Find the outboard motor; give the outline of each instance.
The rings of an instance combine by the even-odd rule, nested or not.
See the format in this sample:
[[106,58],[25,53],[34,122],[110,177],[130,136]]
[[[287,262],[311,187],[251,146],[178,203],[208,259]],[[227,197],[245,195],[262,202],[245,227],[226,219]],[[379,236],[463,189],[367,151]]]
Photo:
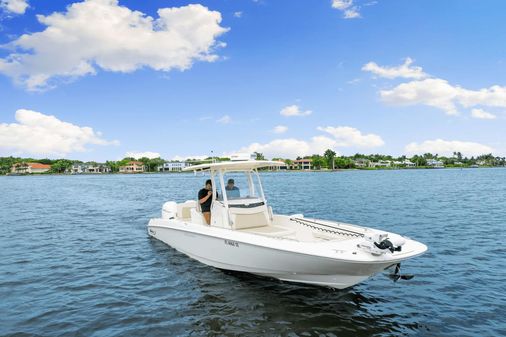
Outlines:
[[177,213],[177,203],[173,201],[169,201],[169,202],[164,203],[162,207],[162,219],[173,219],[176,217]]
[[381,255],[390,252],[390,253],[399,252],[402,250],[402,246],[405,243],[405,239],[398,235],[378,232],[374,232],[372,233],[365,233],[364,237],[364,241],[359,244],[358,243],[358,247],[374,255]]

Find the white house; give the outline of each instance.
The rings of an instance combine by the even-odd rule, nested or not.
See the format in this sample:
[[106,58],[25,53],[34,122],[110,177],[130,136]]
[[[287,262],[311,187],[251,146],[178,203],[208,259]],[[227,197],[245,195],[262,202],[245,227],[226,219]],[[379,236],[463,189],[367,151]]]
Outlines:
[[68,170],[67,168],[67,173],[74,174],[81,174],[85,172],[85,165],[80,163],[74,163]]
[[364,168],[369,166],[370,161],[367,159],[360,158],[354,161],[355,167]]
[[401,163],[407,167],[415,167],[416,165],[416,164],[407,159],[406,159]]
[[187,162],[167,162],[163,164],[164,165],[158,167],[158,171],[163,172],[167,171],[172,172],[179,172],[183,170],[185,168],[191,166],[191,164]]
[[82,164],[84,163],[75,163],[65,172],[72,174],[94,173],[110,173],[112,169],[108,166],[104,164],[92,163]]
[[108,166],[104,164],[92,163],[90,163],[85,165],[85,173],[109,173],[111,172],[111,168]]
[[377,162],[371,162],[369,163],[369,167],[391,167],[392,162],[388,160],[381,160]]
[[435,168],[443,168],[444,166],[443,162],[439,160],[435,159],[427,159],[427,166],[429,166]]
[[295,169],[304,170],[311,170],[312,162],[312,160],[310,159],[299,159],[301,160],[297,160],[293,161],[293,165],[291,166]]

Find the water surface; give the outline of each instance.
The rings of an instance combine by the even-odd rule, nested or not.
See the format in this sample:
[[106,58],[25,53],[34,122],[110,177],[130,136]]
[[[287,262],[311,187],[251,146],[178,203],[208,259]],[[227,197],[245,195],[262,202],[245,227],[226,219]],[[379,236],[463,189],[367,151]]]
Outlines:
[[416,274],[414,280],[394,283],[382,273],[352,288],[340,291],[276,281],[245,274],[225,272],[200,264],[147,235],[146,226],[149,218],[158,216],[164,201],[193,199],[206,178],[189,174],[0,177],[0,336],[232,336],[236,335],[337,336],[495,336],[506,335],[506,233],[506,169],[447,169],[441,170],[357,171],[326,173],[263,173],[266,193],[275,212],[289,214],[303,212],[305,216],[338,220],[396,232],[426,243],[430,251],[421,257],[403,263],[403,272]]

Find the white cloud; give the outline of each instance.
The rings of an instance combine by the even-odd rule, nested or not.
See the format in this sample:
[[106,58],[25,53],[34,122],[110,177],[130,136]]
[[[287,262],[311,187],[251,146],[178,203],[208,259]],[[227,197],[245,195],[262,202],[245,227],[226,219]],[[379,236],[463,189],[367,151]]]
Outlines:
[[280,112],[280,114],[287,117],[298,116],[307,116],[313,113],[312,112],[311,110],[302,111],[299,107],[298,105],[291,105],[283,108]]
[[361,82],[361,79],[359,78],[355,78],[346,82],[351,85],[355,85]]
[[288,129],[288,127],[283,125],[279,125],[275,127],[274,126],[273,132],[277,134],[281,134],[286,132]]
[[229,29],[220,26],[221,14],[198,4],[193,4],[181,7],[163,8],[158,10],[156,19],[118,4],[118,0],[87,0],[69,5],[65,13],[54,13],[47,16],[37,15],[38,22],[48,27],[44,31],[23,35],[6,46],[15,51],[0,61],[0,72],[13,78],[15,82],[31,90],[42,90],[50,87],[55,79],[62,78],[66,79],[95,74],[98,68],[108,71],[119,72],[130,72],[146,67],[159,71],[184,70],[191,68],[194,61],[214,62],[218,57],[215,53],[215,48],[226,46],[216,39]]
[[493,114],[485,111],[481,109],[472,109],[471,114],[471,115],[473,118],[482,119],[487,119],[491,120],[496,119],[496,115]]
[[[391,89],[381,90],[379,93],[382,100],[386,103],[394,105],[424,105],[433,107],[444,111],[449,115],[459,115],[459,107],[470,108],[478,106],[493,107],[506,107],[506,87],[497,85],[476,90],[467,89],[457,85],[452,85],[446,80],[440,78],[432,77],[425,73],[421,67],[412,66],[413,60],[407,57],[403,65],[392,67],[383,67],[378,65],[374,62],[369,62],[362,67],[362,71],[369,71],[378,76],[390,79],[400,78],[414,79],[398,85]],[[472,112],[472,116],[476,118],[492,118],[490,113],[486,116],[480,111]]]
[[209,157],[209,155],[195,155],[181,156],[177,155],[173,157],[172,160],[179,161],[183,161],[191,159],[202,160],[203,160]]
[[344,18],[347,19],[358,18],[360,17],[359,8],[358,6],[354,6],[353,4],[353,0],[333,0],[332,3],[332,7],[344,13]]
[[161,157],[159,153],[147,151],[148,152],[128,152],[123,156],[125,157],[129,157],[137,159],[144,158],[144,157],[150,159],[157,158]]
[[228,124],[232,122],[232,120],[230,116],[229,115],[225,115],[223,116],[216,121],[217,122],[221,124]]
[[1,8],[11,13],[18,14],[24,14],[29,5],[27,0],[0,0],[0,8]]
[[234,12],[233,16],[237,18],[241,18],[243,13],[241,11],[237,11],[235,12]]
[[385,66],[380,66],[374,62],[370,62],[366,64],[362,67],[362,70],[370,72],[378,76],[390,79],[401,77],[402,78],[422,79],[428,76],[426,73],[424,73],[422,68],[418,66],[411,66],[413,60],[408,57],[402,65],[398,66],[391,67]]
[[435,78],[430,78],[419,81],[413,81],[401,84],[390,90],[384,90],[380,91],[380,95],[383,101],[387,103],[399,105],[411,105],[422,104],[438,108],[445,111],[449,115],[458,115],[457,104],[465,108],[468,108],[479,105],[493,107],[506,107],[506,87],[495,85],[490,87],[477,90],[471,90],[449,84],[446,80]]
[[323,153],[326,149],[334,147],[336,142],[329,138],[322,136],[318,137],[313,137],[311,140],[307,141],[291,138],[283,139],[277,139],[265,144],[257,143],[253,143],[248,146],[242,148],[237,152],[248,153],[258,152],[263,153],[264,156],[268,158],[280,157],[287,158],[294,158],[298,156],[302,156],[320,153]]
[[381,98],[384,102],[396,105],[411,105],[422,104],[438,108],[445,111],[449,115],[455,115],[459,114],[455,105],[455,100],[458,95],[458,88],[451,86],[447,81],[440,79],[426,79],[419,81],[414,81],[401,84],[391,90],[381,90],[380,93]]
[[108,141],[102,138],[101,132],[95,132],[91,127],[82,127],[66,122],[64,122],[53,116],[43,114],[35,111],[21,109],[16,111],[15,118],[17,122],[12,124],[0,123],[0,148],[9,151],[14,151],[17,153],[23,153],[47,156],[60,155],[64,155],[75,152],[83,152],[87,150],[87,145],[116,145],[120,143],[116,141]]
[[372,134],[363,135],[359,130],[351,127],[336,127],[320,127],[316,129],[325,132],[331,136],[319,135],[313,137],[308,140],[304,140],[292,138],[276,139],[264,144],[260,143],[253,143],[248,146],[242,148],[237,152],[249,152],[247,153],[258,152],[263,153],[266,157],[271,158],[275,157],[294,158],[301,156],[324,153],[328,149],[332,149],[337,152],[335,148],[356,147],[366,147],[368,148],[382,146],[384,143],[380,136]]
[[318,130],[326,132],[334,137],[336,141],[336,146],[343,147],[367,147],[365,148],[378,147],[384,145],[384,141],[379,135],[373,134],[362,134],[358,129],[351,127],[344,126],[334,127],[329,126],[325,127],[318,127]]
[[344,17],[345,19],[360,18],[361,16],[359,12],[357,7],[353,7],[344,11]]
[[437,154],[447,156],[453,155],[453,152],[460,152],[466,156],[475,156],[494,152],[494,149],[486,145],[473,142],[459,141],[448,141],[440,139],[429,140],[419,143],[414,142],[409,144],[405,147],[405,152],[410,155],[428,153]]

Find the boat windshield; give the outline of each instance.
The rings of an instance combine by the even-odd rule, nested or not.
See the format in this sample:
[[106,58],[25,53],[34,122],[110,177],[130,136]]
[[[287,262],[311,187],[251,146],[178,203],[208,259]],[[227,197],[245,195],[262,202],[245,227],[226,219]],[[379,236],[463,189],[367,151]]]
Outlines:
[[255,199],[262,198],[262,192],[258,176],[252,171],[241,172],[226,172],[223,176],[225,188],[222,192],[220,184],[216,184],[218,193],[218,200],[223,200],[224,193],[226,193],[227,199],[230,201],[242,199]]

